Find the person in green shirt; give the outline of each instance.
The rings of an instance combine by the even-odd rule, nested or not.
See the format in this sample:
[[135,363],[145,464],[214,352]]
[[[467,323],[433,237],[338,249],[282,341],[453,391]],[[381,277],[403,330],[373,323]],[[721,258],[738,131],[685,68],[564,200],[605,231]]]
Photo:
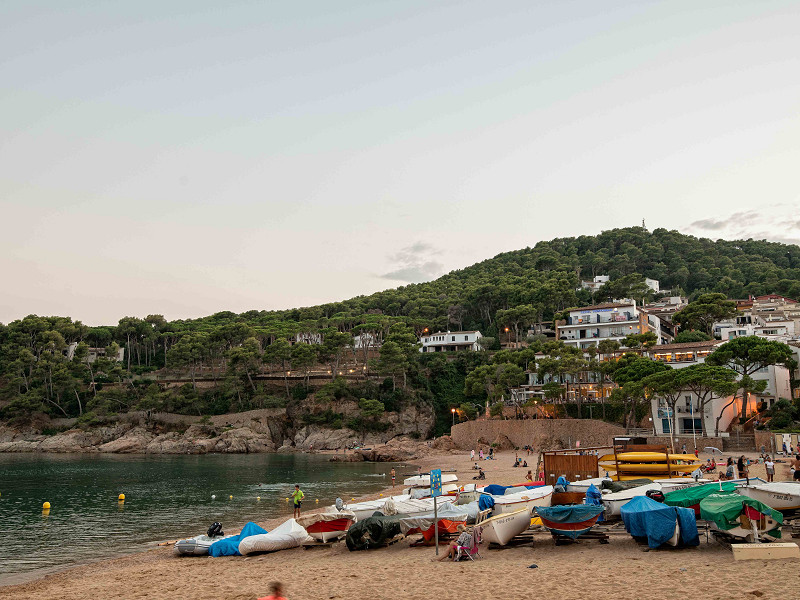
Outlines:
[[292,493],[292,497],[294,510],[294,518],[300,518],[301,503],[304,498],[304,493],[300,490],[299,485],[295,485],[295,489]]

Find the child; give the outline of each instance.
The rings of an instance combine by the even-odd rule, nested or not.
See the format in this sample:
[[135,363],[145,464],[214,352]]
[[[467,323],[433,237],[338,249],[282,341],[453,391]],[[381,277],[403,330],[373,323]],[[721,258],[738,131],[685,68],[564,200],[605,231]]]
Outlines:
[[268,596],[257,599],[259,600],[286,600],[282,595],[283,591],[282,588],[282,584],[279,582],[274,582],[270,584],[270,589],[272,593]]

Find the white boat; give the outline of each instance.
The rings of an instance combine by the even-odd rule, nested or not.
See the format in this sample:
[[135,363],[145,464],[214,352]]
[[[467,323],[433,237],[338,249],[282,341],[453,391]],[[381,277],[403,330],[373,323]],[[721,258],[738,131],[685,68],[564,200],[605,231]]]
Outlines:
[[347,530],[355,521],[355,514],[350,511],[342,510],[344,511],[329,511],[318,513],[304,515],[297,519],[297,523],[306,530],[309,535],[316,540],[326,543],[340,538],[346,535]]
[[257,552],[268,552],[275,551],[297,547],[312,539],[304,528],[294,519],[290,519],[269,533],[250,536],[243,539],[239,544],[239,550],[240,554],[245,555]]
[[182,555],[208,555],[210,547],[213,543],[233,536],[218,536],[211,538],[204,534],[195,537],[177,541],[174,546],[173,550],[175,554]]
[[566,489],[567,492],[581,492],[585,493],[592,484],[600,490],[603,482],[610,482],[613,480],[608,477],[599,477],[597,478],[593,478],[582,480],[578,480],[568,483]]
[[553,486],[539,486],[539,487],[528,489],[518,492],[501,496],[491,496],[494,500],[493,515],[512,513],[524,508],[530,513],[534,507],[545,507],[550,506],[553,492]]
[[[423,486],[430,487],[430,474],[426,475],[422,475],[414,476],[404,479],[404,486],[419,487]],[[458,478],[456,474],[446,473],[448,474],[442,474],[441,479],[441,484],[455,482]]]
[[[426,498],[431,497],[431,490],[429,486],[422,486],[418,487],[405,488],[404,493],[409,495],[413,498]],[[442,495],[456,495],[459,491],[459,484],[447,483],[449,484],[443,484],[441,488]]]
[[661,485],[657,483],[652,483],[627,489],[620,492],[604,494],[601,501],[606,508],[606,517],[620,516],[620,509],[628,502],[635,497],[644,495],[651,490],[661,490]]
[[737,492],[741,495],[749,497],[759,501],[779,511],[788,511],[800,509],[800,483],[786,482],[772,482],[768,483],[761,483],[754,485],[745,485],[737,488]]
[[[375,500],[365,501],[344,505],[342,509],[354,513],[357,521],[363,520],[371,516],[374,512],[378,511],[383,512],[385,504],[388,498],[380,498]],[[396,501],[405,501],[411,499],[411,495],[398,495],[391,497]],[[324,512],[335,512],[340,511],[335,504],[325,508]]]
[[661,485],[662,492],[666,493],[712,482],[711,480],[702,478],[695,479],[693,478],[670,478],[666,479],[657,479],[652,481]]
[[[418,499],[412,498],[401,500],[396,496],[388,498],[384,503],[382,512],[387,515],[403,514],[409,516],[415,516],[434,511],[434,498],[422,498]],[[456,500],[456,496],[442,496],[437,499],[437,504],[440,508],[446,504],[451,504]]]
[[478,524],[482,529],[482,539],[487,542],[502,545],[506,545],[511,539],[527,530],[530,526],[531,518],[531,513],[530,509],[524,509],[513,512],[496,515]]

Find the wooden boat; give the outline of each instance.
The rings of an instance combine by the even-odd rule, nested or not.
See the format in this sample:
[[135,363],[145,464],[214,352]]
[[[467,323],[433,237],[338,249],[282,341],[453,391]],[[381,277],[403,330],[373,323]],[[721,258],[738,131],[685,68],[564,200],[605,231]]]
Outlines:
[[494,500],[493,515],[512,513],[524,508],[530,513],[533,508],[541,506],[545,507],[550,505],[553,492],[553,486],[541,486],[532,489],[501,496],[491,496]]
[[566,489],[567,492],[581,492],[585,493],[591,485],[596,485],[594,486],[601,490],[603,482],[609,482],[613,480],[608,477],[599,477],[597,478],[591,478],[582,480],[578,480],[568,483]]
[[757,542],[762,538],[772,541],[781,537],[780,526],[783,522],[783,515],[778,511],[766,505],[759,501],[743,495],[729,492],[710,495],[700,501],[701,518],[709,521],[713,529],[749,542]]
[[620,516],[620,509],[628,502],[636,496],[644,496],[649,490],[661,490],[660,484],[656,483],[651,483],[624,490],[620,492],[604,494],[601,501],[606,508],[606,518]]
[[552,534],[565,536],[575,539],[591,530],[604,510],[603,506],[589,505],[571,505],[563,506],[540,507],[536,509],[536,514],[541,518],[543,525],[549,529]]
[[737,492],[742,495],[757,500],[770,507],[780,511],[791,511],[800,509],[800,483],[786,482],[772,482],[753,485],[745,485],[737,488]]
[[689,462],[695,462],[699,460],[694,454],[668,454],[657,452],[625,452],[616,454],[616,459],[614,454],[607,454],[600,457],[599,461],[638,463],[655,462],[667,462],[667,455],[671,463],[675,463],[676,461]]
[[297,523],[306,530],[309,535],[316,540],[325,543],[338,539],[345,536],[348,529],[355,521],[355,514],[350,511],[334,511],[332,512],[327,512],[304,515],[297,519]]
[[490,543],[495,543],[501,545],[506,545],[511,539],[527,530],[530,526],[531,520],[531,513],[529,509],[525,508],[514,512],[500,514],[492,517],[478,524],[482,529],[482,539]]

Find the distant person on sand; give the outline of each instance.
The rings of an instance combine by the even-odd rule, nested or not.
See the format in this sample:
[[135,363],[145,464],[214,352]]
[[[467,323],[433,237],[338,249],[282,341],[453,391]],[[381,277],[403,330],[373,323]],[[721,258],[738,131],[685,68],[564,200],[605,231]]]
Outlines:
[[274,582],[270,584],[270,589],[271,593],[269,596],[258,598],[258,600],[286,600],[283,596],[283,591],[281,582]]
[[481,448],[479,451],[479,459],[482,460],[483,460],[483,451]]
[[474,462],[475,454],[475,452],[473,448],[470,453],[470,458],[471,462]]
[[795,458],[795,459],[792,463],[792,467],[794,470],[793,476],[793,480],[800,480],[800,453]]
[[526,481],[533,481],[532,471],[530,470],[529,469],[526,475]]
[[734,471],[735,467],[732,457],[728,457],[727,462],[725,475],[725,479],[730,480],[734,479]]
[[768,456],[765,461],[766,474],[767,478],[767,482],[773,482],[774,476],[775,464],[770,456]]
[[394,489],[395,485],[396,473],[394,468],[392,468],[390,473],[391,473],[392,486]]
[[299,489],[301,488],[296,483],[294,493],[293,491],[292,496],[294,511],[294,518],[300,518],[301,503],[304,498],[304,493]]
[[745,468],[744,455],[741,455],[737,461],[737,468],[738,476],[740,479],[745,477],[744,472],[745,474]]

